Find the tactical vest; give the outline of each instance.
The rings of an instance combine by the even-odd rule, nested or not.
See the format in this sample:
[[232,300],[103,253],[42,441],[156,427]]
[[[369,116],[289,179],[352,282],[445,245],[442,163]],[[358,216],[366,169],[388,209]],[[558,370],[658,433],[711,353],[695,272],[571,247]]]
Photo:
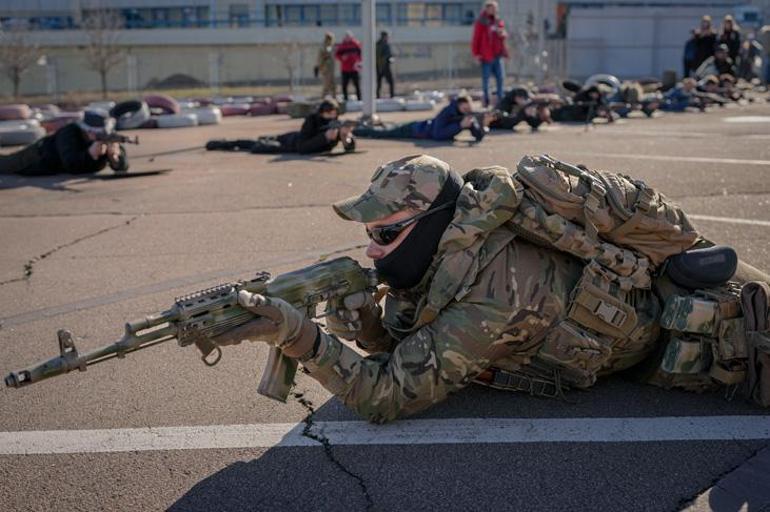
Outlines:
[[[576,166],[545,156],[522,158],[512,176],[524,188],[523,198],[508,227],[520,237],[540,245],[571,254],[585,262],[583,274],[571,294],[565,317],[548,331],[536,356],[519,370],[495,370],[481,382],[496,388],[520,390],[542,395],[559,395],[564,387],[590,387],[602,373],[626,369],[646,359],[649,383],[701,391],[721,385],[732,386],[732,391],[747,382],[749,393],[761,404],[770,406],[770,334],[755,330],[747,339],[740,298],[740,286],[731,282],[713,289],[691,290],[676,286],[661,272],[667,259],[696,245],[699,235],[680,208],[638,179]],[[757,316],[767,315],[767,306]]]

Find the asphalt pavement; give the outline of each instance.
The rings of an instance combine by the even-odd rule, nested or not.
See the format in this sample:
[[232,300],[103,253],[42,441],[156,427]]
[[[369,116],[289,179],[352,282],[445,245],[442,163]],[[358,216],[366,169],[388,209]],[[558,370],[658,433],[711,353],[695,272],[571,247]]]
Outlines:
[[[298,375],[296,395],[283,405],[255,393],[268,350],[259,344],[231,347],[213,369],[203,365],[194,348],[180,348],[172,342],[22,389],[0,389],[0,463],[0,510],[497,510],[572,510],[677,511],[697,499],[699,510],[720,509],[704,492],[770,446],[770,438],[736,439],[731,436],[700,438],[684,429],[671,441],[665,432],[643,438],[534,441],[525,437],[495,441],[494,432],[460,433],[458,424],[472,419],[553,420],[566,428],[578,419],[625,418],[632,426],[645,419],[730,417],[770,417],[770,413],[740,399],[661,390],[618,376],[603,380],[589,391],[568,393],[567,400],[546,400],[472,386],[415,418],[431,438],[397,444],[377,442],[376,432],[365,442],[309,441],[304,447],[244,438],[227,448],[212,442],[218,426],[254,425],[254,432],[288,424],[323,439],[323,426],[360,420],[307,375]],[[70,328],[82,350],[119,339],[125,321],[169,308],[176,296],[265,271],[280,273],[335,255],[350,255],[363,261],[364,230],[339,219],[327,205],[363,190],[378,163],[421,152],[444,159],[460,171],[493,164],[513,167],[524,154],[542,154],[638,177],[683,205],[705,237],[734,246],[745,261],[770,270],[770,104],[758,103],[697,113],[625,120],[608,126],[558,125],[537,132],[493,133],[480,144],[360,140],[358,154],[309,157],[207,152],[201,146],[211,138],[245,138],[297,129],[300,122],[283,117],[227,118],[221,126],[137,131],[142,145],[128,147],[133,172],[172,169],[164,174],[119,180],[69,176],[39,178],[1,177],[0,191],[0,372],[4,373],[58,354],[56,330]],[[134,434],[160,427],[187,437],[185,448],[155,449],[130,445]],[[85,440],[98,432],[128,435],[124,451],[88,451]],[[43,447],[72,439],[72,449],[33,452],[17,433],[38,432]],[[767,503],[746,493],[741,503],[748,511],[767,510]],[[386,120],[418,119],[423,113],[384,114]],[[184,429],[215,426],[203,436]]]

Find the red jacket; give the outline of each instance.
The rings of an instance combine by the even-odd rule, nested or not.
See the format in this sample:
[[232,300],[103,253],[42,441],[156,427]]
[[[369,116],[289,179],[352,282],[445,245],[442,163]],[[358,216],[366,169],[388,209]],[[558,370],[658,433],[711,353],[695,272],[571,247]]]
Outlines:
[[501,19],[491,17],[482,12],[474,25],[474,30],[471,48],[473,56],[485,62],[489,62],[498,57],[508,58],[508,53],[506,45],[506,36],[504,23]]
[[337,47],[335,53],[335,58],[341,62],[341,72],[355,72],[359,71],[362,59],[361,48],[361,43],[354,38],[350,38],[346,37]]

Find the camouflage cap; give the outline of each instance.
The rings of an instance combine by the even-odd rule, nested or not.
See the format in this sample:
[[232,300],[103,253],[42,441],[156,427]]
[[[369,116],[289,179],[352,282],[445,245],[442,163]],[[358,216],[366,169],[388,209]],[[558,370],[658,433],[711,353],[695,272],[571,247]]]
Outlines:
[[374,221],[408,208],[425,212],[438,195],[448,178],[451,169],[447,163],[428,155],[413,155],[386,163],[378,167],[371,179],[371,185],[363,194],[346,199],[333,204],[333,208],[338,215],[344,219],[365,223]]

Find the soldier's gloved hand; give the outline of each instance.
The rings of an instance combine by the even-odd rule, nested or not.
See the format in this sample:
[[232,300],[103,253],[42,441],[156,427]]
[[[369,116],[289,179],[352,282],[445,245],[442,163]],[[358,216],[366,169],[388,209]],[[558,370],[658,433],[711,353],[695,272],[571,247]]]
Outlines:
[[327,330],[344,339],[359,341],[364,348],[389,336],[382,324],[381,318],[382,308],[374,302],[373,296],[369,293],[362,291],[347,296],[337,303],[327,306],[336,310],[326,317]]
[[281,299],[254,294],[243,290],[238,294],[238,301],[241,306],[256,315],[255,319],[214,338],[215,342],[220,345],[228,345],[237,344],[244,340],[262,341],[281,349],[286,356],[293,357],[298,357],[310,352],[313,348],[318,332],[318,326],[303,315],[300,311]]

